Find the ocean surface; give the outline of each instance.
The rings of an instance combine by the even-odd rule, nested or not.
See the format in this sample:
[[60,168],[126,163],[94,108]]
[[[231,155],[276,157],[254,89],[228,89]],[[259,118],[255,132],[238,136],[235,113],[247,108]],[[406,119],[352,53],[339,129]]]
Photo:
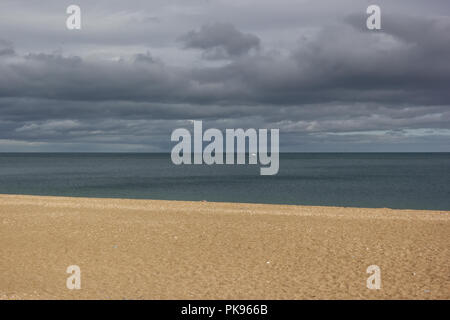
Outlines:
[[196,200],[310,205],[420,209],[450,210],[450,153],[312,153],[280,154],[280,172],[274,176],[260,176],[259,171],[260,165],[173,165],[168,154],[147,154],[27,153],[0,153],[0,193],[13,194],[154,199],[181,200]]

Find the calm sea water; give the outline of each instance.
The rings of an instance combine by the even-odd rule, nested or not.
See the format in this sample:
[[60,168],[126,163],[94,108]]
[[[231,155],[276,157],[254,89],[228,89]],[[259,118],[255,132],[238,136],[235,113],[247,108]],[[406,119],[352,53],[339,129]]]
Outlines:
[[269,203],[338,206],[375,207],[450,210],[450,153],[421,154],[391,153],[344,153],[280,154],[280,170],[277,176],[259,176],[259,165],[190,165],[176,166],[171,163],[170,154],[27,154],[4,153],[0,155],[0,193],[66,196],[131,198]]

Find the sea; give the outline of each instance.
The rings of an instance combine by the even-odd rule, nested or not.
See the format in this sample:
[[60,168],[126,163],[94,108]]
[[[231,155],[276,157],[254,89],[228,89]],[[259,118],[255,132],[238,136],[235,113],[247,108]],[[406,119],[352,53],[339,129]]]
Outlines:
[[407,209],[450,210],[450,153],[280,153],[280,166],[278,174],[273,176],[260,176],[260,165],[173,165],[169,153],[0,153],[0,194],[44,195],[81,197],[183,200],[308,205]]

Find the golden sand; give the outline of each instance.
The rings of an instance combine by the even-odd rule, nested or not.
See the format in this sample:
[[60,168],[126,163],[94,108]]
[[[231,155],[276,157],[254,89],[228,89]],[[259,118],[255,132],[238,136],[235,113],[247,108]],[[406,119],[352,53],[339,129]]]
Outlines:
[[[450,299],[450,212],[246,204],[144,200],[100,199],[0,195],[0,299],[267,299]],[[81,290],[69,290],[66,286],[66,267],[77,264],[81,269]],[[369,290],[366,286],[367,275],[366,270],[369,265],[378,265],[381,269],[381,290]]]

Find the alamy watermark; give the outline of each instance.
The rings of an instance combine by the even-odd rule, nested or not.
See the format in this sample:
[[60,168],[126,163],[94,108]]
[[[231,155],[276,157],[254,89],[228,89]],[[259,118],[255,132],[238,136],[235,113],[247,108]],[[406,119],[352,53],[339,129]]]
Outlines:
[[[260,168],[260,175],[274,175],[278,173],[279,167],[279,129],[270,129],[270,155],[268,152],[269,147],[268,142],[268,129],[261,129],[257,130],[252,128],[246,130],[242,129],[225,129],[225,154],[224,151],[224,135],[219,129],[211,128],[203,132],[203,128],[202,121],[193,121],[193,139],[190,131],[184,128],[179,128],[173,131],[170,140],[179,142],[173,148],[171,154],[172,162],[177,165],[186,164],[246,164],[246,159],[248,156],[248,164],[258,164],[265,166]],[[204,149],[203,142],[209,142]],[[246,147],[248,141],[248,150]]]
[[71,265],[67,267],[66,272],[66,273],[71,274],[67,279],[66,282],[66,287],[70,290],[74,290],[74,289],[78,290],[81,289],[81,270],[79,266],[77,265]]
[[71,5],[67,7],[66,12],[69,16],[66,20],[66,25],[67,29],[72,30],[80,30],[81,28],[81,8],[77,5]]
[[371,15],[366,19],[366,25],[369,30],[380,30],[381,28],[381,10],[379,6],[377,5],[371,5],[367,7],[366,13]]
[[373,290],[377,290],[381,289],[381,270],[379,266],[377,265],[371,265],[367,267],[366,272],[371,275],[367,278],[366,284],[367,288]]

